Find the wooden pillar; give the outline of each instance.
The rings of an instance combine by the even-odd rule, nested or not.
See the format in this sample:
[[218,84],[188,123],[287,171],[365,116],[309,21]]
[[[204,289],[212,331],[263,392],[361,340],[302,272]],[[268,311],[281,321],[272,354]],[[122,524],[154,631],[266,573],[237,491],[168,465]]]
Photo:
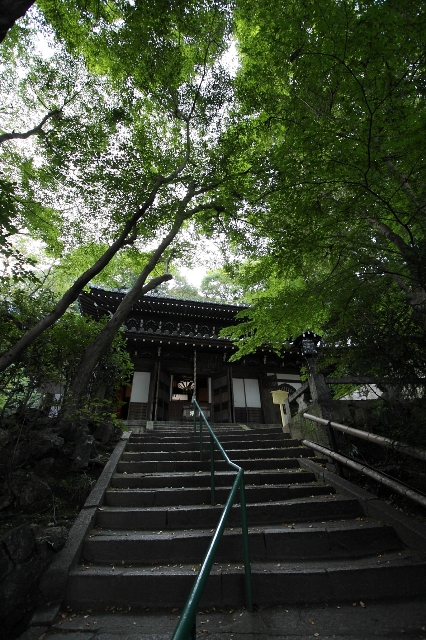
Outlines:
[[158,420],[157,419],[158,409],[159,391],[160,379],[161,364],[158,360],[157,363],[156,371],[157,379],[156,377],[155,396],[155,404],[154,417],[154,421]]

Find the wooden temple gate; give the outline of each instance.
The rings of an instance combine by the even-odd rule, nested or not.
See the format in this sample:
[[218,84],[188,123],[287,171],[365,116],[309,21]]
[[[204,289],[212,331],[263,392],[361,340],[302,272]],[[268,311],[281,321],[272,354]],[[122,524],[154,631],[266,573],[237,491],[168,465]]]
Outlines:
[[[293,384],[295,389],[300,385],[299,369],[296,355],[287,352],[285,359],[266,347],[235,362],[228,361],[237,348],[225,337],[220,336],[220,329],[237,323],[236,315],[245,306],[177,299],[147,293],[135,304],[125,324],[127,345],[134,367],[132,383],[123,387],[120,396],[120,417],[132,421],[156,420],[161,421],[183,421],[191,419],[192,410],[190,404],[194,393],[197,400],[213,423],[280,423],[279,409],[272,402],[270,391],[282,383]],[[82,312],[96,318],[113,313],[125,293],[92,288],[90,293],[82,292],[79,301]]]

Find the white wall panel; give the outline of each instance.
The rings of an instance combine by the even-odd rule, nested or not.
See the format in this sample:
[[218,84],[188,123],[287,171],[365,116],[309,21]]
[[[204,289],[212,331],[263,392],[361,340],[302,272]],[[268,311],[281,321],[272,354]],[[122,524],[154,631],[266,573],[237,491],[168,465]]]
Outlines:
[[147,403],[148,399],[150,380],[150,372],[134,372],[131,393],[130,402]]
[[259,389],[259,384],[257,379],[244,379],[245,390],[246,400],[246,406],[253,408],[261,408],[261,403]]
[[244,379],[234,378],[233,381],[234,407],[246,407],[244,388]]
[[247,379],[233,378],[234,406],[238,408],[242,407],[261,408],[261,402],[259,388],[259,384],[257,379]]

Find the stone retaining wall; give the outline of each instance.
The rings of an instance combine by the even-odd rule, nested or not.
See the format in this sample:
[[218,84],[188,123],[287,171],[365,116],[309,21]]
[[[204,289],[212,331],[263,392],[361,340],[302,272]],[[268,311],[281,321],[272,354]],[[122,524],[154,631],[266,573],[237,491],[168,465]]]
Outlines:
[[56,552],[64,546],[67,536],[67,530],[63,527],[52,527],[45,529],[39,525],[31,524],[24,524],[10,530],[1,537],[0,542],[0,627],[6,632],[5,637],[14,638],[25,629],[30,616],[38,604],[39,598],[38,584],[40,579]]

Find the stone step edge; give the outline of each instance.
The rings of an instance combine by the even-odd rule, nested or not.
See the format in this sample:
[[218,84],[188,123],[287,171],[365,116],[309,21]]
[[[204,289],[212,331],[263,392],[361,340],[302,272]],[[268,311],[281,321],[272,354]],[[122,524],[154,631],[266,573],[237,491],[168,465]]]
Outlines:
[[[330,519],[323,521],[314,521],[310,524],[306,522],[284,523],[280,525],[256,525],[248,527],[248,533],[282,532],[288,533],[293,531],[305,533],[331,531],[352,531],[361,529],[366,530],[380,529],[384,527],[392,529],[391,525],[381,523],[366,516],[362,517],[359,516],[342,520]],[[117,539],[121,539],[125,540],[134,538],[139,539],[144,539],[148,537],[162,539],[162,537],[169,539],[171,530],[135,530],[131,529],[125,530],[110,530],[94,527],[88,534],[87,538]],[[190,533],[192,537],[199,535],[204,536],[211,536],[215,529],[210,528],[192,528],[190,529],[179,529],[175,530],[175,536],[184,538],[186,533]],[[235,526],[233,527],[227,527],[224,532],[223,536],[240,536],[242,531],[241,526]]]
[[[252,447],[243,448],[225,449],[228,456],[232,453],[233,456],[235,453],[251,451],[262,451],[266,453],[269,460],[269,455],[276,451],[297,451],[301,450],[306,451],[310,451],[310,457],[324,458],[326,456],[316,456],[314,452],[307,447],[302,446],[294,446],[282,447],[281,446],[256,448]],[[199,461],[200,450],[198,446],[191,448],[170,448],[170,449],[163,447],[152,450],[142,447],[138,450],[126,449],[124,453],[127,455],[130,454],[152,454],[165,453],[170,454],[177,453],[194,454],[198,463]],[[210,449],[207,442],[205,442],[203,448],[203,455],[210,455]],[[221,456],[219,451],[215,448],[215,460],[222,460],[224,456]],[[259,457],[258,459],[263,459],[263,457]]]
[[[231,428],[237,429],[252,428],[271,428],[273,427],[282,430],[282,424],[278,423],[264,423],[254,422],[250,423],[218,422],[212,422],[211,424],[212,428],[219,427],[226,429]],[[142,425],[146,425],[147,422],[152,422],[154,426],[163,426],[167,429],[181,426],[193,428],[193,419],[189,419],[184,421],[174,420],[169,421],[163,420],[157,420],[149,421],[145,419],[139,420],[123,420],[124,425],[129,426],[135,423]]]
[[[165,472],[158,471],[152,472],[130,474],[134,477],[140,476],[142,478],[150,477],[149,478],[165,477],[172,478],[189,477],[210,478],[210,471],[189,471],[175,472],[177,471]],[[272,474],[292,474],[296,475],[305,474],[312,476],[314,472],[298,467],[287,469],[275,469],[253,470],[244,470],[245,477],[249,477],[253,475]],[[215,470],[215,477],[235,477],[235,471],[231,470]],[[129,474],[117,472],[113,477],[126,478]]]
[[[109,494],[119,494],[123,495],[124,493],[134,495],[155,492],[169,492],[174,494],[178,492],[201,492],[210,491],[210,485],[196,487],[196,486],[169,487],[165,486],[139,487],[111,487],[107,489],[105,496]],[[335,494],[335,488],[331,485],[320,484],[316,482],[284,483],[277,484],[273,483],[257,484],[246,484],[245,489],[250,490],[268,489],[272,490],[279,489],[291,489],[295,487],[302,487],[306,489],[312,489],[326,491],[330,494]],[[232,485],[216,486],[214,491],[231,491]]]
[[[295,468],[294,463],[299,464],[300,458],[270,458],[266,459],[256,458],[252,460],[248,459],[239,460],[239,459],[232,461],[239,466],[252,462],[257,463],[261,463],[265,462],[280,465],[286,464],[290,461],[292,461],[292,466],[277,466],[275,470],[280,471]],[[188,464],[209,466],[209,460],[204,460],[200,462],[200,460],[163,460],[159,461],[155,460],[123,461],[121,458],[120,463],[126,463],[150,465],[156,464],[161,465],[174,465],[178,464],[182,466]],[[134,475],[150,473],[170,473],[166,471],[146,472],[142,471],[140,472],[123,472],[127,475]],[[314,459],[319,463],[324,465],[329,461],[325,458],[319,458],[315,457]],[[225,460],[215,460],[215,469],[217,464],[230,466]],[[262,468],[258,468],[251,471],[260,472],[263,470]],[[264,470],[268,471],[271,469],[267,467]],[[251,472],[248,468],[245,472]],[[175,473],[181,473],[178,469]],[[303,459],[312,459],[303,457]]]
[[[359,501],[355,498],[351,498],[350,496],[341,496],[333,490],[333,493],[327,494],[327,499],[323,496],[316,496],[313,498],[309,497],[305,498],[300,498],[297,500],[273,500],[270,502],[254,502],[250,503],[250,507],[256,507],[276,505],[281,506],[299,504],[308,504],[318,502],[329,502],[329,501],[342,503],[353,504]],[[224,506],[221,502],[213,507],[210,505],[185,505],[184,509],[223,509]],[[158,509],[162,510],[162,507],[135,507],[136,510],[141,510],[141,511],[153,509]],[[232,508],[238,509],[241,507],[237,502]],[[179,507],[172,506],[171,509],[176,509]],[[134,507],[122,507],[131,509]],[[100,505],[99,509],[104,509]]]
[[[142,490],[146,489],[185,488],[203,488],[210,487],[210,475],[182,475],[170,474],[158,472],[154,475],[134,474],[119,473],[115,474],[112,480],[111,489],[115,490],[124,489]],[[249,475],[245,475],[245,486],[259,487],[284,485],[293,484],[304,484],[309,482],[317,484],[315,477],[312,472],[283,471],[278,478],[279,472],[275,470],[269,477],[265,476],[261,473]],[[235,479],[235,474],[221,475],[218,472],[215,476],[215,488],[228,488],[230,489]],[[130,483],[128,486],[125,485],[126,481]],[[167,485],[167,482],[172,483]]]
[[314,472],[320,482],[330,483],[340,495],[355,499],[359,502],[365,515],[386,523],[393,526],[399,537],[406,546],[422,553],[426,553],[426,526],[413,518],[403,513],[391,505],[378,498],[374,493],[365,490],[321,466],[311,459],[304,458],[299,460],[301,467]]
[[[315,456],[314,452],[311,452],[309,456],[275,457],[270,457],[236,458],[230,462],[232,462],[241,466],[245,463],[256,462],[256,463],[265,462],[268,464],[273,462],[280,463],[291,460],[296,460],[307,459],[312,460],[321,465],[326,465],[330,460],[324,456]],[[189,460],[181,459],[183,460],[161,460],[151,459],[135,461],[128,461],[124,460],[124,462],[137,462],[161,464],[168,463],[187,463],[203,465],[209,465],[210,461],[207,457],[207,451],[203,451],[203,454],[206,454],[202,461],[200,460],[198,451],[196,456]],[[215,458],[215,464],[229,464],[222,458]],[[155,453],[168,453],[166,452],[148,452],[148,454]],[[309,449],[304,449],[304,451],[309,451]],[[177,452],[168,452],[172,454]],[[123,462],[122,458],[119,462]],[[142,452],[134,452],[137,453],[144,453]]]
[[[253,600],[255,604],[277,604],[319,602],[329,603],[351,601],[367,603],[378,600],[385,600],[398,597],[402,589],[407,597],[423,597],[426,589],[426,562],[385,565],[364,564],[347,561],[343,564],[323,565],[303,570],[299,565],[292,568],[278,567],[276,562],[252,567]],[[102,580],[101,595],[103,605],[116,605],[156,607],[182,606],[197,576],[198,565],[174,568],[174,574],[158,568],[143,572],[111,566],[103,572],[87,569],[70,575],[70,592],[67,604],[73,607],[98,606],[99,600],[93,599],[94,586]],[[234,567],[217,565],[213,569],[204,593],[204,606],[243,605],[245,601],[244,586],[244,566],[241,562]],[[315,626],[310,635],[314,635]]]
[[[409,551],[403,550],[386,553],[384,557],[378,558],[378,553],[367,557],[359,558],[344,558],[307,560],[306,564],[304,560],[262,561],[251,561],[252,573],[257,572],[263,573],[266,568],[269,572],[282,573],[300,572],[302,566],[304,574],[322,573],[331,571],[348,570],[352,571],[369,569],[414,566],[419,566],[424,569],[424,576],[426,581],[426,559],[422,556],[415,556]],[[200,563],[152,563],[126,567],[118,563],[101,564],[97,565],[86,562],[75,566],[70,575],[102,575],[114,577],[121,574],[122,576],[134,574],[151,574],[155,570],[171,568],[176,569],[182,569],[182,573],[178,571],[175,574],[194,574],[194,565],[199,569]],[[212,568],[212,574],[219,571],[226,572],[232,572],[240,568],[244,570],[243,556],[240,561],[224,562],[215,562]],[[169,576],[175,575],[167,572]],[[113,565],[115,570],[111,571]]]
[[[290,448],[303,447],[298,439],[267,439],[263,438],[253,439],[234,439],[220,441],[225,450],[232,446],[245,449],[250,448],[254,448],[261,443],[262,447],[257,446],[257,448],[269,449],[282,448]],[[181,447],[193,450],[199,450],[199,438],[194,438],[191,440],[186,439],[178,440],[173,439],[167,440],[163,439],[142,441],[130,441],[128,450],[131,451],[130,447],[134,448],[136,447],[141,450],[147,450],[147,447]],[[203,438],[203,444],[206,449],[209,442],[209,438]],[[242,443],[247,446],[238,447]]]
[[[281,451],[288,455],[279,456],[279,458],[288,458],[286,459],[315,457],[312,451],[304,447],[293,447],[285,448],[275,447],[271,449],[230,449],[225,452],[232,461],[244,452],[248,452],[252,451],[255,457],[240,457],[239,460],[255,459],[259,460],[263,459],[268,460],[272,458],[267,454],[277,451]],[[160,449],[153,451],[148,451],[132,452],[138,455],[145,455],[145,456],[157,454],[170,455],[179,454],[183,456],[182,461],[186,461],[191,462],[205,462],[206,460],[199,461],[200,452],[195,450],[174,450]],[[122,462],[143,462],[147,460],[125,460]],[[221,462],[223,458],[218,454],[214,461]],[[202,452],[207,456],[207,448]],[[263,455],[259,456],[259,452],[265,453]],[[147,461],[155,461],[149,459]]]
[[[358,500],[341,496],[337,493],[327,494],[326,497],[322,495],[313,497],[308,497],[289,500],[279,500],[264,502],[248,503],[249,508],[259,507],[286,506],[293,507],[297,505],[307,504],[326,503],[330,502],[347,504],[348,506],[358,504]],[[111,511],[125,512],[132,511],[140,512],[155,511],[164,511],[164,506],[148,507],[110,507],[106,505],[98,508],[98,511],[102,511],[106,512]],[[224,503],[218,503],[213,506],[208,504],[189,505],[177,506],[172,505],[166,508],[175,511],[180,509],[192,511],[199,510],[223,510]],[[240,504],[234,504],[232,509],[240,509]]]

